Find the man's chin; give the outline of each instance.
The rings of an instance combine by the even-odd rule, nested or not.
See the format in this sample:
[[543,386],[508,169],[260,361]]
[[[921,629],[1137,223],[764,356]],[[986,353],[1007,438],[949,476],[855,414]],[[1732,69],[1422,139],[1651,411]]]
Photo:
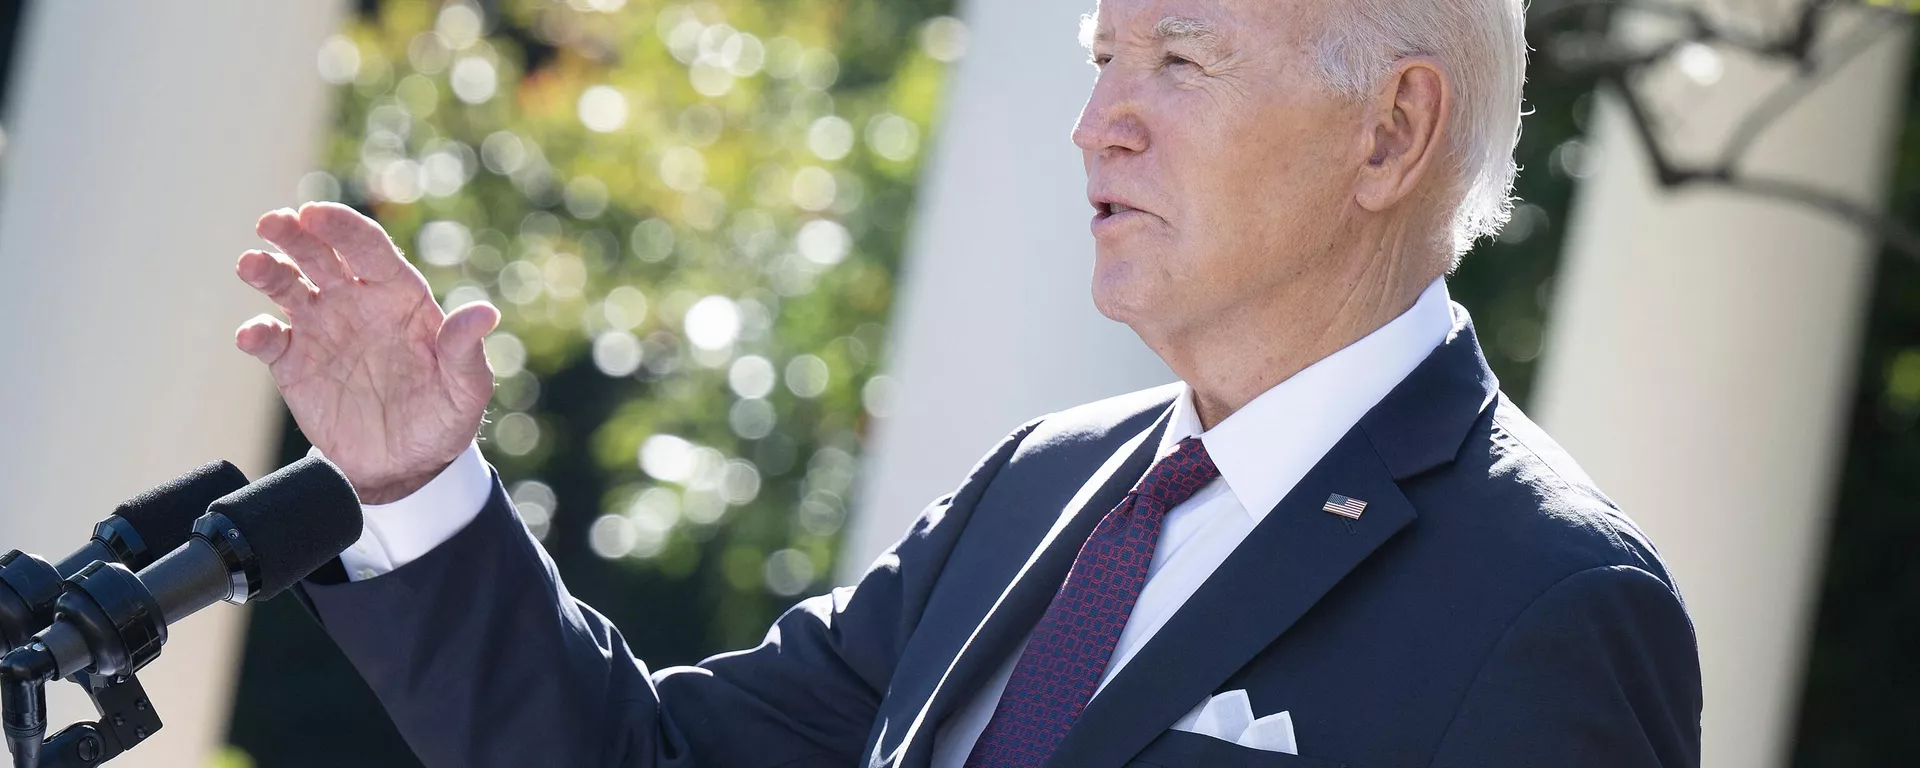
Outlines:
[[1096,308],[1103,316],[1139,330],[1145,325],[1155,325],[1180,312],[1179,307],[1185,303],[1180,287],[1167,273],[1163,265],[1165,257],[1160,253],[1119,255],[1103,249],[1096,249],[1091,289],[1092,297]]
[[1120,274],[1129,271],[1124,265],[1113,269],[1096,268],[1093,281],[1092,296],[1095,307],[1105,317],[1116,322],[1131,325],[1143,318],[1145,308],[1141,296],[1142,287],[1127,279],[1128,275]]

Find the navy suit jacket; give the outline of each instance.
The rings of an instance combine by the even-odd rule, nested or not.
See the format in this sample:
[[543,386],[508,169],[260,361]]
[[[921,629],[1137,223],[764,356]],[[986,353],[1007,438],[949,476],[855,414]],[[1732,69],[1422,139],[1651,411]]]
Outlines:
[[[1464,311],[1456,305],[1454,333],[1325,455],[1087,708],[1046,765],[1057,767],[1697,766],[1702,696],[1694,634],[1675,584],[1645,535],[1499,390]],[[312,610],[369,683],[417,755],[429,766],[704,766],[928,768],[934,733],[1018,646],[1047,606],[1085,537],[1146,470],[1177,389],[1164,386],[1051,414],[1021,426],[987,454],[952,494],[936,500],[858,583],[800,603],[779,618],[760,645],[687,667],[649,671],[604,617],[574,599],[499,487],[477,519],[443,546],[389,574],[360,582],[304,585]],[[1261,752],[1169,727],[1210,694],[1246,689],[1256,717],[1289,710],[1302,755]],[[1321,510],[1331,493],[1368,501],[1358,521]]]

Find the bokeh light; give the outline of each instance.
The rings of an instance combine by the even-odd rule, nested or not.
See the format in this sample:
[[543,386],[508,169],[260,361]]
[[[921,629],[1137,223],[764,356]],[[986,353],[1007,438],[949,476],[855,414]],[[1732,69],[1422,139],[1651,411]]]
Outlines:
[[702,298],[687,311],[684,326],[689,341],[696,347],[707,350],[722,350],[730,348],[740,333],[741,317],[737,305],[727,297],[715,295]]
[[626,124],[629,109],[626,97],[618,90],[608,85],[596,85],[586,89],[578,99],[578,117],[589,130],[606,133],[618,130]]
[[786,365],[785,378],[788,387],[796,396],[809,399],[818,397],[826,391],[829,383],[830,369],[826,362],[817,356],[808,354],[795,357]]
[[545,539],[551,528],[554,517],[558,511],[557,495],[549,485],[536,479],[528,479],[515,483],[509,490],[509,494],[524,523],[537,538]]
[[649,475],[664,482],[685,483],[691,479],[697,468],[696,446],[683,438],[667,434],[657,434],[647,437],[641,448],[639,457],[640,467]]
[[742,398],[754,399],[766,397],[775,387],[777,374],[771,361],[759,355],[748,355],[735,360],[728,372],[728,381],[731,388],[736,395]]

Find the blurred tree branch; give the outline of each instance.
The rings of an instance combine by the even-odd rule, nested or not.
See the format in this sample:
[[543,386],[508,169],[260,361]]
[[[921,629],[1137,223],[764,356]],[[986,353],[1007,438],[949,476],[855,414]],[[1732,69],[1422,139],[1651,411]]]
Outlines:
[[[1672,189],[1694,184],[1716,185],[1747,194],[1802,204],[1849,221],[1911,259],[1920,261],[1920,232],[1866,202],[1850,199],[1800,182],[1755,175],[1740,168],[1759,138],[1794,106],[1888,34],[1909,27],[1920,3],[1913,0],[1806,0],[1792,15],[1792,23],[1772,34],[1757,34],[1730,26],[1699,4],[1649,0],[1563,0],[1534,6],[1534,19],[1546,23],[1576,21],[1549,49],[1552,62],[1565,71],[1609,87],[1618,95],[1663,188]],[[1661,131],[1647,94],[1634,81],[1692,45],[1713,45],[1789,66],[1795,73],[1743,114],[1711,163],[1689,163],[1678,159]],[[1678,35],[1637,47],[1618,32],[1622,11],[1644,14],[1678,26]],[[1836,36],[1824,34],[1848,7],[1859,17],[1852,28]]]

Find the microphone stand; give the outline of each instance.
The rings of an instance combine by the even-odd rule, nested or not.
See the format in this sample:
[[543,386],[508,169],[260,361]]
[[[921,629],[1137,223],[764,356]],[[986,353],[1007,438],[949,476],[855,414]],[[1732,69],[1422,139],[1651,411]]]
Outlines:
[[39,743],[38,736],[45,731],[44,685],[53,675],[52,657],[40,646],[30,646],[18,654],[9,654],[0,673],[0,685],[4,685],[7,734],[15,768],[85,768],[101,764],[128,751],[157,732],[163,725],[136,676],[130,674],[107,676],[77,672],[70,678],[85,688],[99,715],[99,720],[75,723]]
[[73,681],[85,686],[99,716],[97,721],[75,723],[48,738],[42,746],[38,768],[79,768],[101,764],[133,748],[162,727],[162,723],[135,675],[125,675],[108,678],[77,673]]
[[[132,748],[158,730],[162,724],[134,673],[158,656],[167,636],[161,612],[152,594],[126,566],[96,561],[67,579],[54,611],[62,621],[0,659],[0,715],[15,768],[70,768],[98,765]],[[42,743],[47,724],[44,684],[64,674],[85,687],[101,719],[72,725]],[[61,668],[64,662],[82,663],[75,649],[87,653],[90,666]]]

